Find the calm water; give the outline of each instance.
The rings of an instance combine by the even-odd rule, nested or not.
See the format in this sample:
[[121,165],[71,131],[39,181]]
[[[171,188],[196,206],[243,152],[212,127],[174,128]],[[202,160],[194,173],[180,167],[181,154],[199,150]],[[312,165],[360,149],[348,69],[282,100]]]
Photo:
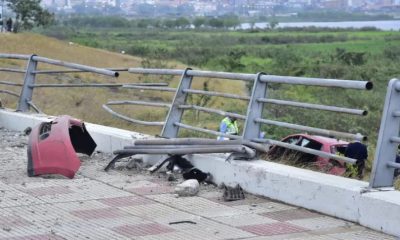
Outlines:
[[[279,23],[277,27],[281,28],[288,27],[306,27],[313,26],[317,27],[340,28],[354,28],[371,27],[375,27],[382,30],[393,30],[397,31],[400,30],[400,20],[391,20],[389,21],[359,21],[337,22],[303,22],[283,23]],[[269,23],[264,22],[255,23],[255,28],[267,28]],[[252,25],[248,23],[241,24],[241,29],[249,29]]]

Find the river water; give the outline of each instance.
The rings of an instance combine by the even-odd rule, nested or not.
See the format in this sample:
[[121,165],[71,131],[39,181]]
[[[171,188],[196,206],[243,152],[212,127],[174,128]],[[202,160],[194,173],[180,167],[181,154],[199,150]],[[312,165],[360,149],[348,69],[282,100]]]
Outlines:
[[[374,27],[383,30],[389,30],[400,31],[400,20],[391,20],[389,21],[356,21],[334,22],[300,22],[284,23],[280,23],[276,26],[279,28],[292,27],[308,27],[313,26],[317,27],[340,28],[353,28]],[[267,28],[269,23],[265,22],[260,22],[254,24],[254,28]],[[244,23],[240,25],[242,29],[250,29],[252,24],[248,23]]]

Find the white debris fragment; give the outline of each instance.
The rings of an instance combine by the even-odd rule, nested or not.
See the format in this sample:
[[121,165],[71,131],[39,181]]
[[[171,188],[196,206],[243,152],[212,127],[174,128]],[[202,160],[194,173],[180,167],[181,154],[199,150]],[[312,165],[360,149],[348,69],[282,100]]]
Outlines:
[[175,193],[179,195],[180,196],[194,196],[198,193],[199,189],[199,182],[195,179],[190,179],[178,184],[175,188]]

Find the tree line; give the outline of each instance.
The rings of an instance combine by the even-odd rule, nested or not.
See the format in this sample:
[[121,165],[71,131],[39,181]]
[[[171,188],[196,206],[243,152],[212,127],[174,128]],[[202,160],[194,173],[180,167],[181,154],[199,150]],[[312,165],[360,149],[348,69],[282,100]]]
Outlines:
[[41,7],[41,0],[5,0],[6,7],[12,11],[14,20],[13,27],[13,31],[16,32],[23,30],[29,30],[37,26],[46,26],[50,25],[54,23],[54,14]]
[[234,15],[227,15],[219,17],[201,17],[189,18],[181,17],[174,19],[127,19],[122,17],[112,16],[79,16],[61,19],[58,21],[61,25],[74,27],[75,26],[80,27],[103,28],[107,27],[112,28],[168,28],[183,29],[194,28],[198,29],[203,28],[233,29],[239,26],[241,22],[238,16]]

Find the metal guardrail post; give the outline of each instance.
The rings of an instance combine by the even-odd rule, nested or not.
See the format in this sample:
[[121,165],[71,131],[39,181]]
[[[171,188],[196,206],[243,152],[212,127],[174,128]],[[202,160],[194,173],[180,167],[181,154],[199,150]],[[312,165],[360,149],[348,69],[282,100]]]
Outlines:
[[29,102],[32,100],[33,90],[34,89],[29,86],[35,83],[36,74],[34,72],[36,71],[37,67],[37,61],[33,59],[36,55],[31,55],[31,56],[28,61],[28,62],[24,79],[24,84],[22,88],[21,92],[17,109],[17,111],[25,112],[29,111],[30,107]]
[[389,166],[389,164],[395,161],[398,144],[393,139],[393,137],[398,137],[400,128],[400,116],[397,116],[396,112],[400,111],[400,105],[398,104],[400,101],[400,80],[396,79],[392,79],[389,83],[386,96],[380,128],[374,162],[369,185],[371,188],[388,187],[394,186],[393,185],[394,168]]
[[266,98],[267,92],[267,82],[260,81],[261,76],[266,74],[261,72],[256,75],[253,86],[252,92],[247,111],[247,117],[244,128],[243,135],[243,139],[248,140],[254,139],[259,137],[261,126],[261,124],[256,122],[255,119],[262,118],[263,108],[263,103],[256,99],[262,98]]
[[176,138],[178,134],[179,127],[174,124],[176,122],[181,122],[182,117],[184,110],[178,107],[181,105],[185,105],[188,94],[184,90],[190,88],[192,82],[193,76],[187,75],[187,71],[192,69],[187,68],[183,73],[178,87],[175,94],[171,107],[168,114],[164,125],[161,134],[162,136],[168,138]]

